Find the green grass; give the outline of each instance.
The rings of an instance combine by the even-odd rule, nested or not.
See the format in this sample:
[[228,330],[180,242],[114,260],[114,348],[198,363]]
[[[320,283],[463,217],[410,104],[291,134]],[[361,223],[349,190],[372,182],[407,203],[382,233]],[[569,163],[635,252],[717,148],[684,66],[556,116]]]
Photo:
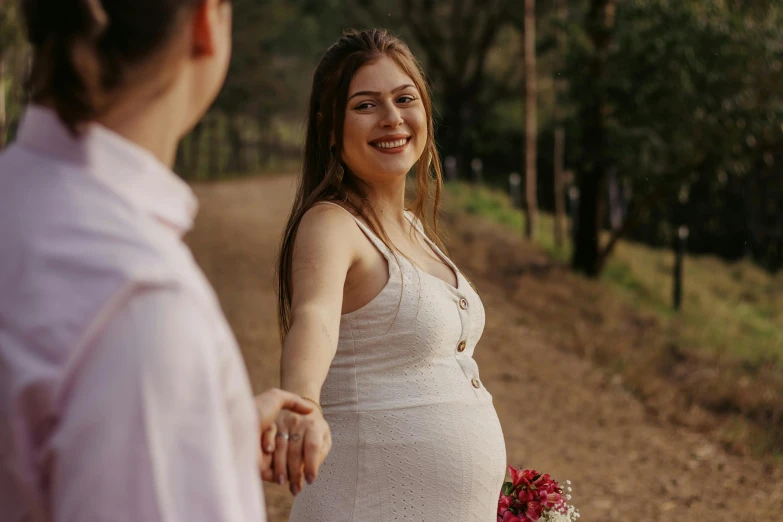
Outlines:
[[[684,265],[684,282],[682,310],[677,314],[683,344],[692,349],[734,357],[752,364],[773,363],[779,366],[783,357],[783,275],[772,276],[748,261],[729,263],[711,256],[687,256]],[[670,313],[671,308],[673,255],[671,251],[656,249],[630,242],[620,242],[609,266],[624,265],[636,287],[628,292],[642,304]],[[603,278],[617,285],[617,281],[608,276],[612,273],[608,270]]]
[[[463,183],[448,183],[445,188],[452,204],[469,214],[483,216],[508,227],[517,233],[522,234],[525,221],[523,215],[519,210],[514,208],[508,196],[502,192],[484,187],[478,187]],[[558,248],[555,243],[553,228],[554,224],[553,217],[549,214],[541,213],[539,220],[539,237],[538,244],[547,251],[550,256],[560,261],[567,261],[571,254],[571,246],[567,241],[563,248]]]
[[[783,366],[783,272],[773,276],[747,261],[729,263],[711,256],[687,256],[684,265],[684,283],[682,309],[676,313],[672,309],[672,270],[674,262],[673,252],[627,241],[619,241],[600,278],[613,290],[621,293],[641,309],[655,314],[663,320],[673,323],[679,333],[680,345],[687,349],[715,356],[737,359],[750,368],[768,365]],[[513,208],[507,195],[500,191],[458,183],[446,185],[449,204],[470,214],[482,216],[506,226],[515,233],[522,234],[525,219],[520,211]],[[555,246],[552,215],[540,214],[537,242],[550,256],[559,261],[568,261],[571,255],[570,246],[559,249]]]

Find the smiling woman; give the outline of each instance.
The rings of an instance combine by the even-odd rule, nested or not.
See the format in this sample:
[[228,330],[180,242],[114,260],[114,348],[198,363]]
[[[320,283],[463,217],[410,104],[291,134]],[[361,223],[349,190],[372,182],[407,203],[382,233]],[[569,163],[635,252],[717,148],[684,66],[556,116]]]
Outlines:
[[[436,222],[441,184],[440,166],[433,138],[432,107],[423,72],[405,44],[383,30],[348,33],[326,52],[314,76],[303,171],[297,198],[284,236],[279,267],[279,306],[282,337],[281,387],[321,401],[323,407],[302,419],[284,412],[277,419],[277,431],[289,435],[275,450],[275,477],[282,484],[288,478],[296,500],[290,520],[323,522],[408,520],[495,521],[498,495],[506,471],[503,434],[488,391],[483,386],[473,354],[484,327],[484,310],[479,296],[443,251],[433,229],[426,228],[424,209],[431,204]],[[312,474],[303,492],[301,455],[332,448],[317,482]],[[406,178],[415,167],[418,191],[416,200],[406,206]]]
[[[291,215],[284,234],[278,273],[281,330],[286,333],[290,326],[291,288],[290,275],[294,245],[300,222],[309,209],[321,201],[337,201],[363,220],[387,246],[391,246],[390,240],[379,218],[377,206],[368,204],[368,195],[372,188],[369,183],[403,177],[416,165],[417,198],[408,206],[438,246],[444,248],[437,235],[437,217],[442,188],[442,169],[435,145],[433,115],[431,98],[422,68],[405,43],[382,30],[349,32],[325,53],[314,75],[309,110],[302,176]],[[382,162],[376,151],[406,152],[387,162]],[[414,142],[412,147],[394,142],[403,139]],[[432,209],[431,220],[425,218],[427,207]],[[388,118],[396,120],[389,126]]]
[[[410,168],[420,158],[428,140],[427,114],[418,89],[410,81],[407,75],[389,57],[381,57],[376,61],[361,68],[353,78],[345,119],[342,153],[344,163],[349,166],[354,174],[367,183],[383,183],[399,176],[405,176]],[[380,89],[374,91],[367,88]]]

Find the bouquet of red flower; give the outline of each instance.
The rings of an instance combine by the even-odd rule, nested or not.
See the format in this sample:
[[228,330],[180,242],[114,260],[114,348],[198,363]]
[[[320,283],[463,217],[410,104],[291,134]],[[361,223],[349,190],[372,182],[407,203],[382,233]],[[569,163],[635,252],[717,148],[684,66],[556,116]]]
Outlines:
[[508,470],[511,478],[511,482],[505,482],[500,493],[497,522],[572,522],[580,517],[578,511],[566,502],[571,499],[571,487],[567,485],[567,493],[547,474],[542,474],[532,470],[521,471],[509,465]]

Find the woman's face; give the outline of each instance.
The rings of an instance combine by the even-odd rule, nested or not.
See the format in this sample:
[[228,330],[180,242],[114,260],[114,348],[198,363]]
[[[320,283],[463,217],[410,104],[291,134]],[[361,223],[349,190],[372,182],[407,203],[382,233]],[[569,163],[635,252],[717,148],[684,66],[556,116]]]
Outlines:
[[352,172],[368,183],[384,183],[404,177],[421,156],[427,141],[427,117],[421,96],[412,79],[391,59],[385,56],[360,68],[352,80],[349,88],[344,127],[342,158]]

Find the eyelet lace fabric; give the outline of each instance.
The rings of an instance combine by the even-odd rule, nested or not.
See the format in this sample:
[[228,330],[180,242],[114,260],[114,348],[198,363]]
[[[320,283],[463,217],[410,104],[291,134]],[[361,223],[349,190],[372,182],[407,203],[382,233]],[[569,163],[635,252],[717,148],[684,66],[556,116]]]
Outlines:
[[426,273],[401,256],[396,256],[357,218],[357,224],[388,261],[390,281],[370,303],[355,312],[341,316],[339,346],[322,390],[321,402],[332,431],[333,449],[321,469],[318,480],[295,498],[291,522],[360,522],[413,521],[496,522],[498,495],[505,476],[506,457],[504,439],[490,393],[483,386],[473,354],[484,328],[485,312],[480,299],[467,280],[424,233],[411,213],[408,217],[432,248],[457,273],[457,288]]

